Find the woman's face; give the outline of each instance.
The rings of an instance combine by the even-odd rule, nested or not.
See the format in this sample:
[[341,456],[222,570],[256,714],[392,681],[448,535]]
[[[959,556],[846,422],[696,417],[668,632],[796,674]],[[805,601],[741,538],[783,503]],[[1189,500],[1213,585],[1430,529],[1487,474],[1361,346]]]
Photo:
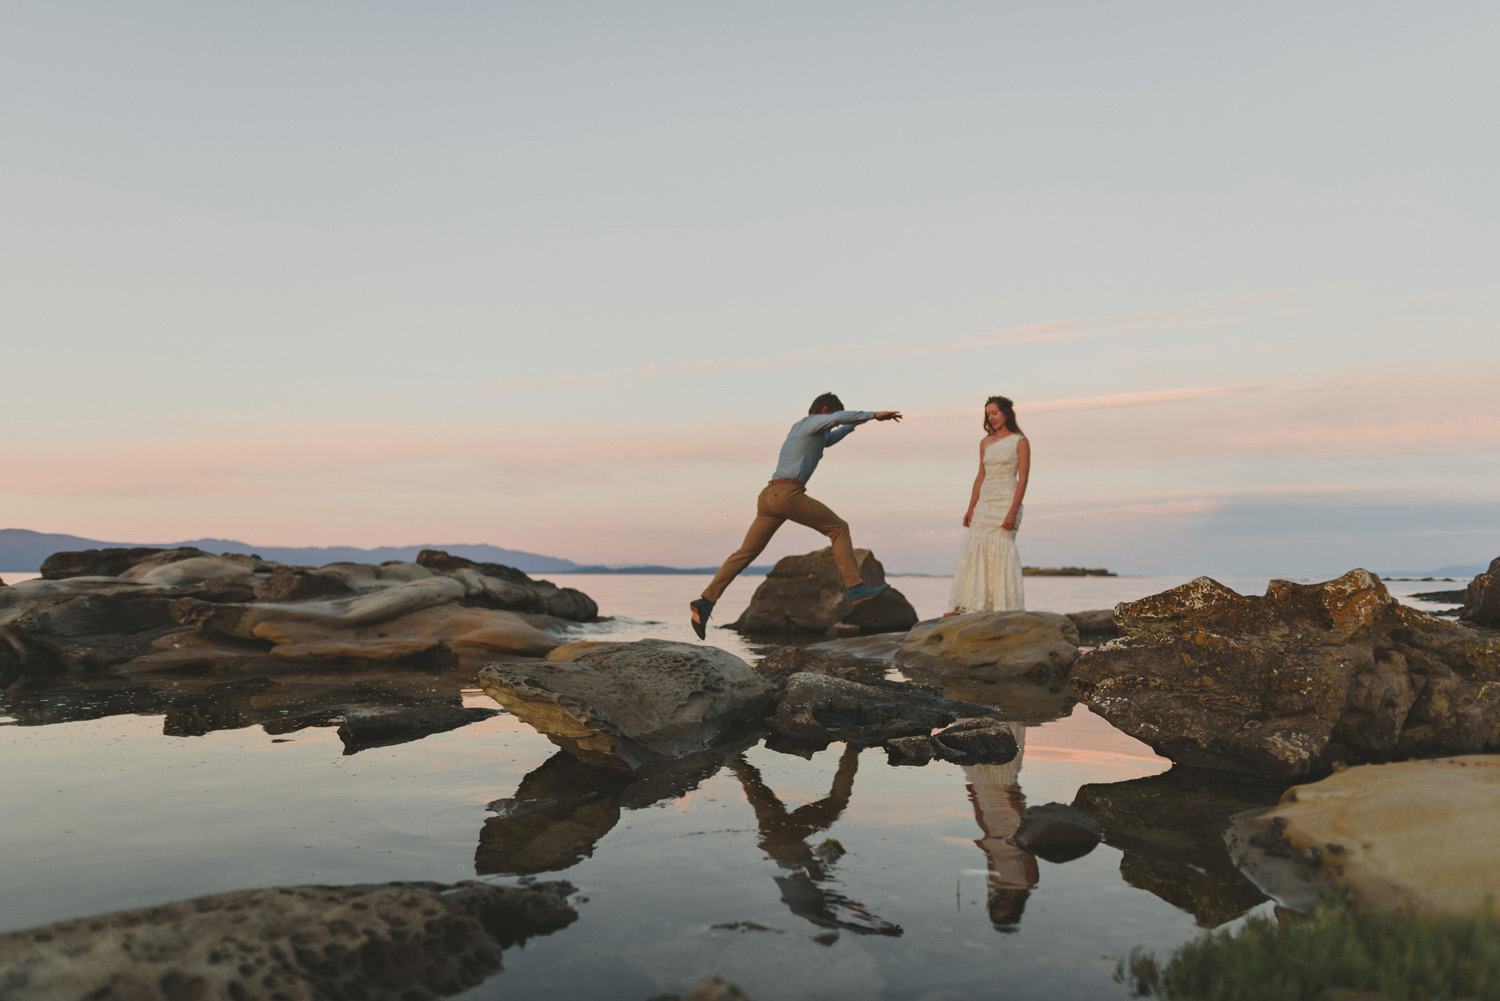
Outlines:
[[996,403],[990,402],[985,405],[986,422],[992,434],[996,433],[1004,427],[1004,417],[1000,407]]

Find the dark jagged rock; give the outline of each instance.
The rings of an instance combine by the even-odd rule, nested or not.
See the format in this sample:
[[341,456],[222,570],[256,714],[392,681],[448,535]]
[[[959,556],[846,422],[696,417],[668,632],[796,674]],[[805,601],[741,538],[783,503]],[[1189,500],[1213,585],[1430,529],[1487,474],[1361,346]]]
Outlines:
[[480,687],[508,711],[584,761],[600,766],[636,770],[706,749],[755,724],[774,703],[774,685],[739,658],[717,648],[649,639],[594,648],[567,662],[536,662],[487,665],[479,673]]
[[499,710],[479,707],[445,706],[400,707],[380,706],[359,706],[345,709],[337,732],[344,745],[346,755],[377,747],[385,747],[417,740],[499,715]]
[[954,723],[958,719],[994,711],[991,706],[948,700],[929,687],[897,682],[870,685],[818,674],[792,675],[772,716],[765,723],[776,736],[778,746],[817,750],[839,739],[871,746],[896,737],[927,736],[933,729]]
[[765,654],[755,667],[760,673],[773,678],[784,679],[799,673],[816,673],[867,683],[879,682],[883,678],[890,662],[857,656],[837,651],[795,646],[781,646]]
[[312,1001],[332,997],[387,1001],[436,1001],[476,986],[500,969],[503,949],[569,925],[578,916],[567,900],[574,888],[559,881],[515,889],[467,881],[459,884],[401,883],[349,886],[305,886],[237,891],[141,909],[69,921],[0,936],[0,983],[7,1001],[52,1001],[59,998],[221,998],[242,1001]]
[[1018,752],[1018,744],[1009,726],[989,717],[963,719],[938,733],[909,735],[888,739],[883,744],[891,765],[923,765],[935,759],[962,765],[1003,764],[1013,761]]
[[1277,802],[1285,784],[1216,771],[1177,767],[1158,775],[1120,782],[1081,785],[1072,805],[1100,824],[1106,843],[1124,852],[1119,869],[1126,882],[1149,892],[1193,915],[1200,927],[1215,928],[1264,902],[1266,896],[1237,869],[1222,836],[1234,815]]
[[[826,634],[837,624],[852,625],[862,634],[907,630],[917,622],[917,615],[906,598],[893,587],[877,597],[851,608],[844,599],[845,588],[829,547],[815,552],[781,558],[757,589],[744,613],[729,627],[747,634]],[[886,582],[884,568],[868,549],[855,549],[856,567],[864,584],[876,586]]]
[[1116,608],[1123,637],[1082,656],[1074,668],[1073,686],[1080,698],[1111,723],[1175,762],[1290,779],[1327,773],[1334,765],[1500,749],[1500,633],[1443,621],[1395,601],[1375,576],[1358,569],[1332,581],[1310,586],[1272,580],[1264,597],[1243,596],[1207,578]]
[[1071,806],[1059,803],[1048,803],[1027,808],[1015,833],[1012,837],[1016,845],[1033,854],[1053,862],[1064,862],[1080,857],[1093,849],[1103,838],[1103,831],[1100,825],[1085,813]]
[[1489,564],[1488,571],[1475,576],[1464,592],[1462,618],[1480,626],[1500,629],[1500,556]]
[[162,556],[167,561],[182,560],[210,555],[201,550],[189,547],[170,549],[146,547],[132,547],[54,553],[45,559],[40,568],[41,577],[52,581],[84,576],[116,577],[148,558]]

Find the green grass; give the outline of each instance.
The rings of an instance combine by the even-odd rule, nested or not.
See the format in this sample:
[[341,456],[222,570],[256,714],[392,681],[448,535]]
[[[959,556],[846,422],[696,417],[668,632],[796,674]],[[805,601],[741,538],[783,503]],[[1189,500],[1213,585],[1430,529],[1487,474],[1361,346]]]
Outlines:
[[1472,999],[1500,1001],[1500,928],[1491,901],[1472,918],[1427,918],[1410,913],[1394,916],[1356,913],[1342,897],[1326,896],[1310,914],[1276,920],[1255,915],[1236,931],[1208,933],[1179,947],[1164,965],[1139,946],[1117,965],[1115,977],[1140,996],[1177,1001],[1352,1001],[1356,999]]

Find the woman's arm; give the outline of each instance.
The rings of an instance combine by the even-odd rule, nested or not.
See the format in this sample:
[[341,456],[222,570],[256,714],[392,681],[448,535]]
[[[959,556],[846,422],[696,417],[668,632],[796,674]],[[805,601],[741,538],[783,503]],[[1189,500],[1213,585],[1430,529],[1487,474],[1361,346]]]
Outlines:
[[1011,506],[1002,526],[1004,530],[1015,531],[1017,516],[1028,485],[1031,453],[1028,439],[1023,436],[1017,443],[1017,486]]
[[971,498],[962,523],[965,528],[970,527],[973,514],[985,476],[984,457],[984,440],[980,444],[980,457],[978,473],[974,482],[971,494]]

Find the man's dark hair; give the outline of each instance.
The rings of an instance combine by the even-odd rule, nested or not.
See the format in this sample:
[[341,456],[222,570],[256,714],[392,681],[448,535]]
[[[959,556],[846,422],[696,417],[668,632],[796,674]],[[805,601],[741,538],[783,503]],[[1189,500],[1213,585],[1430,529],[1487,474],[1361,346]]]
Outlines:
[[821,395],[814,399],[808,411],[809,415],[817,414],[825,408],[835,412],[842,411],[844,407],[840,399],[833,393],[829,392]]

